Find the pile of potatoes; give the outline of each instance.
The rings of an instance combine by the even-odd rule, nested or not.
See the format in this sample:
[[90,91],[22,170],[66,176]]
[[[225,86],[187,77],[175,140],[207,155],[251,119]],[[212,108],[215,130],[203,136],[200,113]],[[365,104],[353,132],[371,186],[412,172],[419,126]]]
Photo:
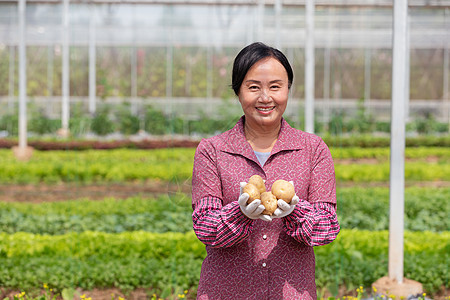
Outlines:
[[277,207],[277,200],[281,199],[288,203],[290,203],[295,194],[295,190],[293,185],[289,182],[285,180],[280,179],[275,181],[272,186],[270,191],[266,191],[265,183],[262,178],[258,175],[254,175],[250,177],[247,183],[244,187],[242,192],[249,194],[248,204],[257,199],[261,199],[261,203],[266,209],[261,213],[269,216],[273,214]]

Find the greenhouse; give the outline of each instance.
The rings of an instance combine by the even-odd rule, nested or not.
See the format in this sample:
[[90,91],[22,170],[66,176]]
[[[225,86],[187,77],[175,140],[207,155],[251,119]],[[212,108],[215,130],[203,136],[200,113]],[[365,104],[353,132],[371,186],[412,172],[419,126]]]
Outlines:
[[[305,0],[213,1],[204,0],[164,1],[26,1],[23,42],[26,46],[26,90],[29,106],[49,118],[61,120],[67,126],[70,114],[95,114],[100,106],[128,103],[132,114],[141,119],[147,105],[173,118],[180,116],[187,122],[207,116],[221,119],[223,113],[230,115],[241,114],[230,87],[231,63],[239,48],[254,41],[262,41],[283,50],[293,65],[295,75],[287,117],[300,126],[304,122],[306,25]],[[316,118],[319,123],[329,123],[336,115],[355,116],[360,110],[381,122],[388,122],[390,117],[392,46],[392,1],[383,0],[353,1],[316,1],[314,12],[314,85],[313,90]],[[409,120],[432,119],[441,123],[440,131],[448,131],[449,117],[449,61],[450,3],[446,1],[409,0],[409,51],[408,62],[410,103],[407,108]],[[0,75],[0,99],[1,115],[14,113],[19,93],[19,56],[20,34],[18,1],[1,0],[0,5],[0,64],[3,70]]]
[[[449,92],[450,0],[50,0],[0,0],[0,300],[136,300],[226,299],[415,300],[449,300],[448,259],[450,235],[450,105]],[[239,51],[256,40],[277,48],[286,55],[258,57],[241,73],[244,84],[231,85],[233,63]],[[291,84],[289,63],[295,73]]]

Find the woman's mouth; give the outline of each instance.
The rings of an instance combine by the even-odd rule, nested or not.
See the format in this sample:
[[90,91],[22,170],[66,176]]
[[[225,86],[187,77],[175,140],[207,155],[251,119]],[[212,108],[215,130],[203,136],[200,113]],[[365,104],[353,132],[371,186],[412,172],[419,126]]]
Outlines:
[[269,107],[256,107],[257,110],[263,112],[269,112],[275,109],[275,106],[271,106]]

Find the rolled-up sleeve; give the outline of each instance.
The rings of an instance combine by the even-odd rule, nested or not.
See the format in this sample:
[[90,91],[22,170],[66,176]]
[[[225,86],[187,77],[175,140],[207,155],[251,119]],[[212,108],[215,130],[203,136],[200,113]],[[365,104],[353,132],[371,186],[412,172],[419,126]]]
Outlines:
[[248,237],[252,229],[253,220],[246,217],[241,212],[237,199],[224,206],[222,199],[223,196],[221,182],[216,162],[217,156],[215,149],[207,140],[202,140],[197,149],[194,159],[194,163],[192,185],[193,229],[200,241],[209,246],[216,247],[230,247],[240,242]]
[[194,231],[199,239],[201,241],[206,245],[214,247],[228,247],[238,243],[247,238],[251,232],[252,224],[252,220],[244,216],[240,210],[239,204],[235,201],[225,206],[222,206],[221,200],[216,198],[203,198],[195,204],[193,215],[193,225]]
[[340,230],[340,227],[337,218],[334,204],[323,202],[317,202],[313,204],[306,201],[300,201],[292,213],[284,218],[284,225],[286,233],[298,241],[306,244],[310,246],[319,246],[328,244],[335,240]]
[[311,171],[310,184],[308,188],[308,200],[302,199],[292,213],[284,218],[284,222],[286,233],[299,241],[311,246],[317,246],[329,244],[336,238],[340,230],[336,212],[336,187],[334,166],[330,151],[322,139],[319,138],[312,148],[310,161]]

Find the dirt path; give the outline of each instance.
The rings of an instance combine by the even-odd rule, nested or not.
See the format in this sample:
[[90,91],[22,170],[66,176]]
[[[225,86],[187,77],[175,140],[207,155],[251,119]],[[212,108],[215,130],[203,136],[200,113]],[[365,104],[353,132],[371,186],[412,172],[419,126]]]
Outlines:
[[123,199],[135,196],[148,197],[154,197],[161,194],[168,193],[170,194],[178,192],[188,193],[192,192],[190,182],[177,184],[158,181],[151,181],[144,183],[101,184],[84,185],[71,183],[52,185],[0,185],[0,201],[9,202],[34,202],[32,203],[59,201],[87,198],[94,200],[100,200],[109,197],[113,197],[119,199]]
[[[83,198],[88,198],[94,200],[100,200],[109,197],[113,197],[119,199],[123,199],[135,196],[146,197],[153,197],[163,194],[171,194],[179,192],[190,194],[191,190],[191,182],[189,181],[178,183],[169,183],[161,181],[149,181],[145,183],[98,184],[84,185],[71,183],[67,183],[54,185],[47,185],[43,184],[37,185],[0,185],[0,201],[7,202],[30,202],[35,203],[71,200]],[[450,181],[438,181],[434,182],[407,182],[406,187],[413,186],[439,188],[440,187],[450,187]],[[389,187],[389,182],[375,182],[371,183],[358,183],[357,186],[366,187]],[[354,182],[337,182],[338,188],[342,188],[356,186]]]

